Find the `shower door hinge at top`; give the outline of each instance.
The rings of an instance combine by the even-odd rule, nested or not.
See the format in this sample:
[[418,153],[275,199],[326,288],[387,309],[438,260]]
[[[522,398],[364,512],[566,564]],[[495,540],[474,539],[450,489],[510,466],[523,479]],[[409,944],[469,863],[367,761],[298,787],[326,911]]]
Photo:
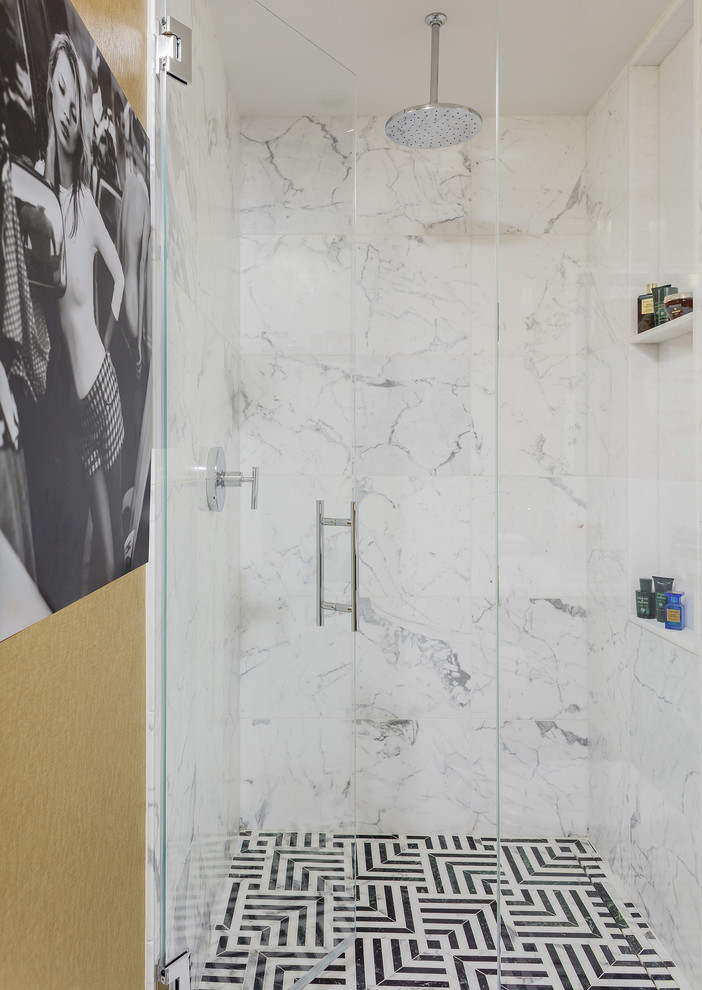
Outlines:
[[162,19],[160,33],[157,40],[158,71],[165,70],[167,74],[185,84],[192,83],[192,32],[189,27],[172,17],[167,16]]
[[[324,501],[316,500],[316,626],[324,626],[324,612],[351,614],[352,620],[352,631],[358,631],[358,543],[357,504],[354,500],[350,504],[350,518],[325,517],[324,512]],[[348,527],[350,531],[351,583],[351,603],[328,602],[324,598],[324,527]]]

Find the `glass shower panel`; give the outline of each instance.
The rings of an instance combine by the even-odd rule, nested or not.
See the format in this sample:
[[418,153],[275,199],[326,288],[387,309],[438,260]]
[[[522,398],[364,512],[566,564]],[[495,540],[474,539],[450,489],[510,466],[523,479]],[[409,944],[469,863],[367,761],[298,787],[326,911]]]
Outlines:
[[[501,0],[501,108],[499,125],[500,313],[498,393],[498,500],[500,740],[500,828],[504,881],[502,982],[518,969],[553,974],[559,984],[603,985],[623,979],[642,986],[665,979],[682,986],[700,986],[702,967],[698,794],[688,787],[700,774],[700,686],[699,637],[694,616],[699,584],[699,351],[696,316],[662,312],[650,330],[638,326],[637,297],[646,296],[647,282],[694,292],[699,280],[699,5],[651,3],[611,30],[601,64],[578,61],[585,29],[572,14],[562,31],[532,32],[517,0]],[[635,590],[655,575],[671,577],[689,605],[688,629],[670,630],[654,616],[636,615]],[[537,925],[532,904],[545,911]]]
[[[470,10],[454,5],[441,32],[440,99],[476,107],[484,117],[482,131],[467,143],[443,148],[404,147],[387,139],[385,121],[404,104],[380,105],[384,94],[368,97],[357,122],[356,470],[359,507],[361,616],[357,640],[356,705],[356,788],[359,864],[357,959],[357,985],[492,987],[497,967],[496,737],[494,388],[496,335],[495,171],[495,12],[491,4]],[[430,30],[422,13],[402,15],[403,42],[416,47],[417,75],[404,106],[425,100],[430,64]]]
[[[353,413],[352,301],[354,212],[354,76],[254,0],[236,4],[186,1],[165,12],[193,28],[193,83],[186,86],[161,74],[158,81],[163,144],[164,220],[163,504],[165,553],[163,627],[162,959],[167,962],[190,950],[194,984],[227,978],[249,987],[276,971],[289,980],[308,980],[354,932],[354,834],[352,716],[354,647],[350,616],[325,612],[324,626],[316,626],[316,502],[323,499],[325,517],[350,517]],[[326,527],[325,600],[347,603],[352,593],[349,527]],[[208,477],[215,496],[225,496],[221,512],[207,507]],[[233,476],[227,488],[213,477],[216,466]],[[258,506],[252,504],[253,469],[258,468]]]
[[170,962],[187,949],[191,952],[193,982],[198,981],[209,950],[210,934],[216,923],[222,879],[227,874],[231,842],[238,828],[238,604],[240,516],[250,513],[248,492],[229,488],[222,513],[208,510],[204,475],[210,447],[222,447],[230,471],[242,470],[237,409],[239,372],[238,309],[238,209],[236,183],[237,156],[219,41],[208,3],[183,4],[163,12],[177,18],[193,30],[193,81],[187,85],[161,73],[158,82],[164,192],[163,271],[162,505],[163,509],[162,695],[161,898],[161,962]]
[[[535,50],[551,75],[557,72],[540,37],[532,36],[522,10],[513,0],[501,0],[500,105],[498,136],[500,324],[497,387],[497,490],[499,593],[497,615],[499,651],[499,824],[502,878],[501,914],[502,926],[501,982],[507,986],[519,971],[535,981],[548,977],[557,986],[597,984],[612,959],[622,956],[616,938],[623,938],[612,915],[607,918],[601,873],[588,840],[587,610],[588,606],[587,355],[588,202],[586,196],[586,117],[581,93],[575,100],[555,74],[543,88],[531,69]],[[565,33],[556,42],[575,65],[570,36]],[[529,37],[530,58],[522,47],[522,37]]]

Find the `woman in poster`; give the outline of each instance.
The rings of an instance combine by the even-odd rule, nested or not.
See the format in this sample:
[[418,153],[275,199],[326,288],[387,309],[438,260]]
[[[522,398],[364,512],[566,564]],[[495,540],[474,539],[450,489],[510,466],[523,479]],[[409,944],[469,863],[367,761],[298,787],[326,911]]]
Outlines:
[[66,243],[67,288],[59,303],[59,316],[79,406],[78,427],[81,456],[88,480],[92,524],[96,587],[108,582],[124,572],[124,553],[121,506],[121,455],[124,433],[120,396],[114,368],[95,322],[93,265],[96,253],[101,255],[114,281],[110,320],[105,336],[108,341],[121,307],[125,279],[118,255],[90,191],[90,138],[81,68],[74,45],[66,34],[55,35],[49,57],[46,100],[48,127],[45,176],[59,196],[64,223]]

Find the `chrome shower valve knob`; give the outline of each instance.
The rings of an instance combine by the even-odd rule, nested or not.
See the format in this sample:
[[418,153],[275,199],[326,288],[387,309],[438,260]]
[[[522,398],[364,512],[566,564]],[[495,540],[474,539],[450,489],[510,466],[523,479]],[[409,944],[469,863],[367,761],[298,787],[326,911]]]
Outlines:
[[259,467],[253,467],[250,477],[240,472],[227,472],[224,451],[222,447],[214,447],[209,450],[207,459],[205,480],[206,484],[206,497],[208,508],[212,511],[222,512],[226,498],[226,488],[231,487],[241,487],[246,483],[251,483],[251,497],[250,508],[255,511],[258,507]]

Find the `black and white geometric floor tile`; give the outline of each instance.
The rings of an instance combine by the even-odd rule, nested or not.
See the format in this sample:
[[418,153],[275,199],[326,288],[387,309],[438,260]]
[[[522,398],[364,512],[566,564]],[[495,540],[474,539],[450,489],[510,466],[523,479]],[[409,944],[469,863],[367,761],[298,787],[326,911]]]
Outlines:
[[[315,832],[258,832],[241,833],[233,856],[227,884],[226,909],[216,931],[216,943],[200,982],[200,990],[226,987],[243,990],[289,990],[316,966],[320,972],[307,984],[313,988],[416,990],[657,990],[683,990],[678,974],[632,903],[619,899],[601,861],[587,840],[538,838],[501,841],[499,892],[497,844],[494,839],[451,835],[349,835]],[[324,966],[328,953],[355,931],[356,938],[336,959]]]

